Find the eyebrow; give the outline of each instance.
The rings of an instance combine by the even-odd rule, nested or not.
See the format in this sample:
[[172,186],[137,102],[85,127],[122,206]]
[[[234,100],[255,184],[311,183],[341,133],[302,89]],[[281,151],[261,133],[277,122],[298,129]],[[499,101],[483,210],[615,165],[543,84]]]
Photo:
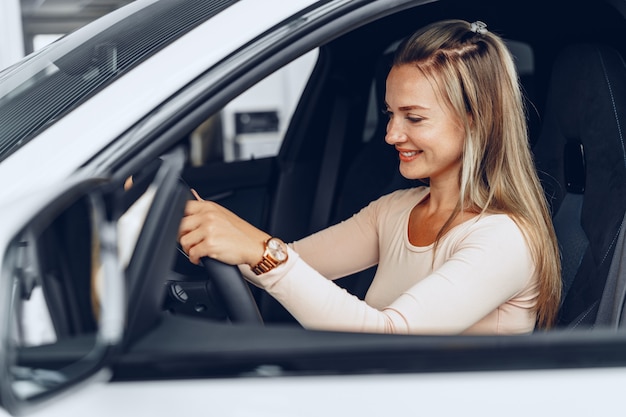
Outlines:
[[[403,106],[399,107],[399,111],[403,111],[420,110],[427,110],[430,108],[418,105],[409,105],[407,106]],[[390,108],[390,107],[386,101],[385,100],[385,104],[386,108]]]
[[410,106],[403,106],[398,109],[401,111],[420,110],[428,110],[428,108],[423,106],[417,105],[412,105]]

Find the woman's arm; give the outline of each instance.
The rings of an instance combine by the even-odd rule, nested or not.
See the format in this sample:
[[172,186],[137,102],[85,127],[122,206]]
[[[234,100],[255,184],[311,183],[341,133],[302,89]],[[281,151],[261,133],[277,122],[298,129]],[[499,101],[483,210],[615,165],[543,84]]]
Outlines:
[[[251,266],[260,261],[263,253],[264,243],[270,236],[266,233],[249,224],[225,208],[211,201],[205,201],[197,197],[197,201],[188,201],[179,230],[179,241],[192,262],[197,264],[202,256],[208,256],[233,265],[240,265],[242,272],[251,272],[246,265]],[[330,279],[336,279],[367,268],[378,263],[377,203],[374,202],[347,220],[295,242],[289,244],[303,259],[324,276]]]
[[[304,327],[311,329],[383,333],[411,333],[415,334],[460,333],[472,326],[533,283],[534,266],[526,242],[519,228],[506,216],[506,222],[489,222],[455,244],[454,254],[430,275],[400,295],[395,301],[380,311],[351,295],[321,275],[291,251],[289,260],[285,265],[260,276],[246,276],[253,282],[266,290],[282,304]],[[396,271],[405,274],[411,271]]]
[[289,245],[308,265],[328,279],[334,280],[365,269],[378,263],[379,255],[379,240],[376,225],[375,208],[370,205],[349,219],[300,240],[294,242]]

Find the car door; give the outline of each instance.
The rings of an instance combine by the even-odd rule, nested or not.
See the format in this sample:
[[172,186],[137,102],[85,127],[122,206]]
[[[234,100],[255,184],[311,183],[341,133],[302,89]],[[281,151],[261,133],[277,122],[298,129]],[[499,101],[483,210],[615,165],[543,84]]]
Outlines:
[[3,346],[0,350],[0,400],[2,407],[14,415],[25,413],[83,382],[95,378],[102,378],[102,363],[122,339],[125,319],[124,284],[122,269],[123,253],[118,251],[119,245],[115,222],[110,215],[111,204],[116,205],[117,188],[106,180],[78,174],[66,183],[30,196],[22,196],[9,207],[4,206],[1,211],[6,222],[0,233],[2,250],[0,282],[2,305],[2,317],[0,330]]

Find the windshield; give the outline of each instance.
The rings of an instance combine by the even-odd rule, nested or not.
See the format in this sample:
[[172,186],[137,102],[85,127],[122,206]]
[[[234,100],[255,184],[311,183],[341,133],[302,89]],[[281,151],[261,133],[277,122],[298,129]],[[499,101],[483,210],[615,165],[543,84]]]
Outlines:
[[61,39],[48,47],[0,73],[0,162],[39,133],[56,122],[86,99],[111,83],[139,63],[192,29],[238,1],[236,0],[138,0]]

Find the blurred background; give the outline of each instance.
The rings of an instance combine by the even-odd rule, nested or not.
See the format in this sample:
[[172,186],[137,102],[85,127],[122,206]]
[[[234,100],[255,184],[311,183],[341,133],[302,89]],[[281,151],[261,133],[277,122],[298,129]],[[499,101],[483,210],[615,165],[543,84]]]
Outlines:
[[94,20],[99,17],[133,1],[134,0],[0,0],[0,69],[7,67],[26,55],[44,46],[62,36]]

